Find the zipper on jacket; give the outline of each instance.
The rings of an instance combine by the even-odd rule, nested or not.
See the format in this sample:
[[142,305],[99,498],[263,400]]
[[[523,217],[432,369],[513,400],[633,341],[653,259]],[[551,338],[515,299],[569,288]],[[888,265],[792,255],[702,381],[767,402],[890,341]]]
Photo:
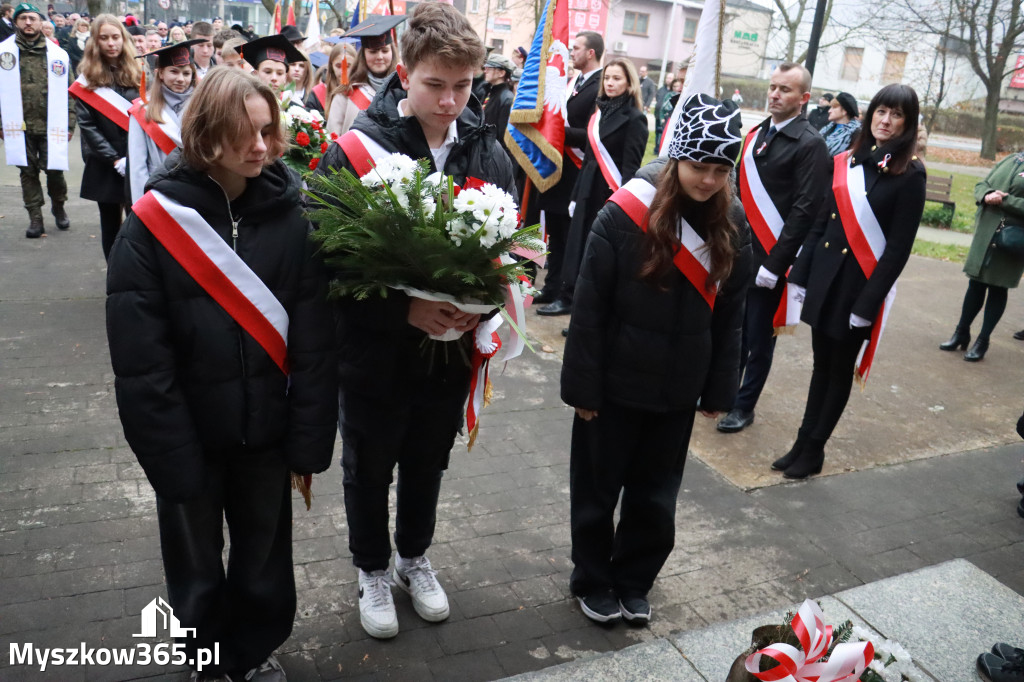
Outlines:
[[[242,401],[243,399],[243,415],[247,415],[247,403],[245,389],[245,385],[247,377],[247,372],[244,351],[244,341],[241,328],[238,328],[237,334],[239,355],[243,384]],[[226,203],[227,212],[232,229],[231,233],[233,250],[237,255],[238,230],[238,226],[242,219],[235,221],[230,205],[230,201],[225,190],[221,187]],[[247,431],[247,418],[243,417],[245,421],[241,442],[243,446],[247,445],[245,435]],[[214,180],[215,184],[220,185]]]

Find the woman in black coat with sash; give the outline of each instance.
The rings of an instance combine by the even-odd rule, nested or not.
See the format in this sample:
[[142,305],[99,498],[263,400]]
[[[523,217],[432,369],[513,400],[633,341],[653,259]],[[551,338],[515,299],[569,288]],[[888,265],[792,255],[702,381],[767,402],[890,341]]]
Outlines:
[[[612,167],[620,176],[617,183],[620,187],[630,180],[641,166],[648,140],[647,118],[643,111],[638,75],[631,61],[619,58],[610,61],[603,69],[595,116],[600,113],[598,129],[600,142],[606,151]],[[599,150],[589,141],[589,135],[583,163],[570,199],[570,211],[572,215],[563,268],[563,280],[570,291],[574,288],[590,229],[599,211],[617,187],[611,187],[602,170]],[[592,117],[590,126],[595,125]]]
[[[121,224],[129,195],[125,178],[126,174],[128,139],[128,117],[123,115],[123,127],[100,109],[88,103],[84,97],[78,97],[76,112],[81,133],[84,167],[80,196],[85,199],[97,202],[99,208],[103,254],[107,258]],[[139,97],[140,68],[136,60],[133,43],[124,27],[112,15],[106,14],[96,18],[91,27],[91,36],[87,43],[79,69],[79,75],[87,81],[86,90],[94,94],[100,88],[108,88],[129,103]]]
[[[561,383],[561,398],[575,409],[571,447],[570,474],[572,558],[574,567],[569,585],[587,617],[602,624],[623,618],[633,623],[647,623],[651,610],[647,595],[674,545],[675,507],[696,410],[710,418],[731,407],[738,385],[742,319],[751,259],[749,234],[741,212],[734,212],[729,177],[740,148],[740,116],[735,103],[694,94],[682,113],[668,155],[640,169],[633,180],[616,192],[598,214],[584,254],[564,356]],[[617,528],[614,514],[622,496]]]
[[[835,175],[850,178],[848,193],[834,184],[823,210],[793,267],[788,281],[804,289],[801,319],[812,327],[813,369],[803,421],[792,449],[771,465],[774,470],[783,471],[786,478],[799,479],[821,471],[825,446],[846,407],[855,374],[865,381],[875,343],[864,344],[880,334],[883,304],[892,305],[890,294],[911,253],[924,205],[926,171],[915,155],[919,108],[917,95],[911,87],[895,83],[883,88],[874,96],[864,118],[865,123],[851,150],[835,157]],[[856,237],[851,245],[850,235],[873,234],[869,219],[847,207],[864,198],[884,238],[876,239],[874,249]],[[861,259],[877,263],[867,277]],[[863,347],[865,360],[855,369]],[[863,187],[853,180],[859,178],[863,168]],[[855,225],[865,225],[861,233]]]

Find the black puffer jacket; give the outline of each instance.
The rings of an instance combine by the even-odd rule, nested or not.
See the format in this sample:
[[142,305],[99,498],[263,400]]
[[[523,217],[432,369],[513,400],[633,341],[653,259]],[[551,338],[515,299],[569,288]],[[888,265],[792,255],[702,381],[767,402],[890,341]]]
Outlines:
[[[389,397],[397,387],[431,374],[431,380],[465,381],[470,375],[462,354],[454,345],[461,343],[468,349],[473,337],[467,333],[460,340],[446,344],[450,349],[436,354],[433,361],[425,359],[423,343],[426,334],[408,323],[409,297],[400,291],[390,291],[385,299],[374,297],[361,301],[348,298],[339,300],[336,309],[339,371],[342,388],[377,397]],[[460,183],[471,177],[492,183],[515,195],[513,168],[508,157],[496,141],[493,128],[484,123],[479,102],[473,97],[457,121],[458,140],[450,152],[443,171]],[[435,171],[433,158],[419,122],[413,117],[400,117],[397,103],[406,96],[397,74],[391,77],[366,110],[359,114],[351,128],[365,133],[388,151],[402,153],[410,157],[427,159]],[[352,168],[340,145],[333,143],[323,157],[316,173],[326,173],[331,169]]]
[[271,290],[289,314],[288,353],[291,375],[285,376],[262,347],[229,316],[171,256],[134,214],[119,232],[110,256],[107,287],[107,327],[120,415],[127,439],[158,494],[172,500],[188,499],[203,491],[203,459],[221,456],[227,451],[282,448],[293,472],[318,473],[330,465],[336,429],[336,377],[330,309],[326,302],[326,276],[308,237],[310,227],[300,208],[298,178],[279,161],[264,170],[230,206],[222,189],[207,175],[182,164],[176,151],[146,185],[179,203],[196,209],[228,244],[232,243],[231,215],[239,222],[236,252]]
[[[633,408],[662,412],[695,408],[699,399],[702,410],[721,411],[730,409],[738,387],[742,320],[751,260],[750,233],[741,214],[732,213],[734,223],[741,225],[733,271],[718,293],[713,311],[685,276],[674,268],[663,290],[637,277],[644,258],[645,235],[617,204],[607,203],[598,215],[588,240],[576,288],[561,377],[561,398],[572,407],[599,410],[608,402]],[[656,185],[664,161],[657,160],[640,169],[635,176]],[[700,233],[701,225],[692,225]]]
[[[125,179],[114,169],[114,162],[127,155],[128,132],[90,106],[78,100],[75,104],[81,135],[82,156],[85,162],[80,195],[84,199],[106,203],[128,203]],[[137,88],[125,88],[116,84],[112,89],[131,103],[140,96]]]

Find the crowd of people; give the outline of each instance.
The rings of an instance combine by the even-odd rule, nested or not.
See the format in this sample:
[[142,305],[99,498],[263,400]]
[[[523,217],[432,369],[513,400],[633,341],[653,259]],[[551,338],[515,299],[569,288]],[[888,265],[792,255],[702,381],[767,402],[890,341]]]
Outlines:
[[[339,428],[348,539],[357,573],[360,622],[370,636],[389,639],[400,633],[392,586],[409,593],[418,616],[433,623],[449,618],[448,599],[427,556],[434,535],[439,493],[470,388],[469,333],[439,362],[421,351],[426,335],[474,330],[481,319],[448,303],[405,296],[327,301],[329,273],[312,244],[298,175],[280,161],[289,143],[279,117],[287,106],[319,111],[332,138],[314,172],[361,171],[393,151],[423,160],[459,183],[479,179],[518,196],[527,186],[521,164],[503,138],[527,52],[489,53],[462,13],[443,3],[421,3],[410,16],[375,16],[312,47],[294,26],[264,38],[216,19],[173,25],[114,16],[46,15],[28,2],[1,9],[0,111],[7,164],[19,166],[30,239],[44,235],[42,170],[56,228],[66,231],[68,144],[78,127],[85,164],[80,196],[97,203],[108,273],[107,326],[119,411],[127,439],[155,491],[168,597],[183,627],[197,629],[185,644],[190,655],[219,642],[221,662],[192,679],[285,679],[273,652],[289,637],[296,608],[291,535],[291,482],[328,469]],[[769,465],[792,480],[822,472],[826,446],[844,411],[855,376],[865,380],[924,208],[925,170],[917,155],[919,103],[911,86],[882,87],[861,117],[856,99],[842,92],[806,116],[812,75],[800,64],[780,64],[770,78],[766,119],[742,136],[738,89],[729,100],[698,93],[679,103],[683,82],[669,74],[660,88],[628,58],[605,59],[602,35],[584,30],[572,41],[561,179],[528,201],[543,217],[550,249],[537,314],[569,315],[560,393],[575,412],[570,451],[571,590],[586,617],[600,623],[650,621],[649,592],[674,546],[675,508],[696,413],[715,419],[723,434],[748,428],[768,377],[779,329],[804,321],[812,327],[813,366],[804,415],[790,450]],[[984,328],[968,354],[979,360],[1020,268],[982,255],[1018,208],[1019,157],[1002,162],[978,188],[980,245],[966,265],[970,282],[961,320],[947,349],[967,347],[971,322],[987,296]],[[650,112],[666,157],[644,165]],[[397,477],[394,547],[389,532],[389,488]],[[221,558],[225,517],[231,539],[226,571]]]

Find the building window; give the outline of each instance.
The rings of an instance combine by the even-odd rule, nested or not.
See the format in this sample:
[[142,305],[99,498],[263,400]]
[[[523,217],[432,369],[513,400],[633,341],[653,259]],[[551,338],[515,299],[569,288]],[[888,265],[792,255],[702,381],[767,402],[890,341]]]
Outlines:
[[907,55],[907,52],[887,51],[883,72],[882,80],[883,84],[897,83],[902,82]]
[[491,39],[491,46],[493,47],[496,54],[503,54],[505,41],[502,39]]
[[472,13],[478,13],[480,9],[480,0],[471,0],[470,11]]
[[854,81],[858,81],[863,59],[863,48],[846,47],[840,79]]
[[507,0],[497,0],[497,11],[503,11],[507,9]]
[[698,22],[696,19],[686,18],[684,23],[683,34],[683,42],[694,42],[696,37]]
[[649,14],[627,11],[626,10],[623,28],[623,33],[646,36],[648,33]]

